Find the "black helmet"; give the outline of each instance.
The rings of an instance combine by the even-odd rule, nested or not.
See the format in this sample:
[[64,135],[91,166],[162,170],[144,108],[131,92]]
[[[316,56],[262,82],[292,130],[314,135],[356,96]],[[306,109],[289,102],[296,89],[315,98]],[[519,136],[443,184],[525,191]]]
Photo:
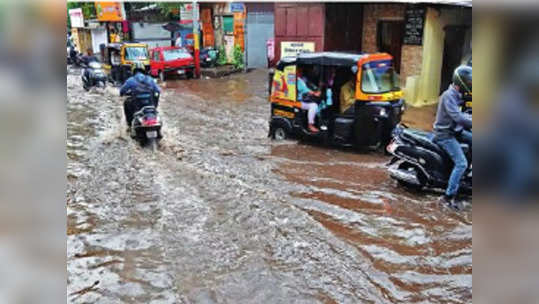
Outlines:
[[137,61],[133,63],[132,62],[131,69],[133,75],[138,71],[142,73],[145,73],[146,71],[145,67],[143,63],[139,61]]
[[462,65],[455,69],[452,80],[453,84],[458,85],[461,89],[461,93],[466,94],[470,94],[472,91],[472,66]]

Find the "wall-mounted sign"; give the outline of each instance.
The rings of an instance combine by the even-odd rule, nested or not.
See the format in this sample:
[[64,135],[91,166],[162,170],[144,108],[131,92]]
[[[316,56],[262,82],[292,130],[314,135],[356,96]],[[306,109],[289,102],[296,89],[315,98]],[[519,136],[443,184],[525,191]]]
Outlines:
[[273,38],[269,38],[266,43],[267,49],[267,57],[270,61],[274,59],[275,57],[275,39]]
[[422,45],[425,15],[426,11],[425,7],[419,6],[411,5],[406,8],[405,15],[405,25],[403,43],[410,45]]
[[97,16],[97,20],[106,22],[107,21],[117,22],[121,21],[126,20],[124,7],[123,2],[105,2],[95,1],[95,5]]
[[84,19],[83,15],[82,8],[77,8],[75,9],[71,9],[68,11],[70,19],[71,27],[74,28],[80,28],[84,27]]
[[296,54],[307,52],[314,52],[315,50],[315,43],[313,42],[294,42],[284,41],[282,42],[281,43],[281,58],[286,57],[294,57],[298,55]]
[[181,5],[180,12],[180,20],[185,23],[185,22],[190,21],[192,22],[193,18],[193,5],[191,4],[185,3]]
[[233,2],[231,3],[230,4],[230,8],[231,12],[238,12],[243,13],[244,11],[244,4],[240,2]]

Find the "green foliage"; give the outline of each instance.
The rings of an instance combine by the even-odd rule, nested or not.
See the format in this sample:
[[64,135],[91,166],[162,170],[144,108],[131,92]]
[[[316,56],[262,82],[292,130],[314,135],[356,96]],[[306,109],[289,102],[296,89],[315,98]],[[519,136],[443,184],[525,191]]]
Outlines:
[[172,2],[157,2],[156,4],[159,9],[160,9],[162,13],[170,17],[171,18],[178,17],[179,19],[180,11],[181,7],[183,7],[184,3]]
[[236,69],[243,68],[244,66],[244,59],[243,52],[240,46],[236,45],[234,48],[233,55],[233,64]]
[[223,65],[227,63],[226,52],[225,53],[225,48],[222,44],[219,48],[219,52],[217,62],[218,65]]

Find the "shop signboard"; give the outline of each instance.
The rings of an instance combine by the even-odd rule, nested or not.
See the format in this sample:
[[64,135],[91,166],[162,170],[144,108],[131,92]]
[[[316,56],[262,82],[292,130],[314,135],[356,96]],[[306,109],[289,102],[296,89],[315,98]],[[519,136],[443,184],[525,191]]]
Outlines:
[[69,12],[70,21],[72,29],[73,28],[83,28],[84,26],[84,19],[83,15],[82,8],[74,8],[76,9],[71,9],[67,12]]
[[315,43],[313,42],[298,42],[284,41],[282,42],[281,43],[281,58],[288,57],[294,57],[296,56],[300,53],[310,52],[314,52],[315,50]]
[[243,13],[244,11],[244,4],[240,2],[234,2],[230,3],[230,8],[231,12],[236,13],[234,12]]
[[423,6],[411,5],[406,8],[405,15],[405,31],[403,41],[404,44],[411,45],[422,45],[423,34],[426,9]]
[[124,7],[123,2],[109,2],[95,1],[95,5],[97,16],[97,20],[103,22],[118,22],[126,20]]
[[192,22],[193,18],[193,5],[188,3],[183,3],[180,10],[180,19],[182,23]]

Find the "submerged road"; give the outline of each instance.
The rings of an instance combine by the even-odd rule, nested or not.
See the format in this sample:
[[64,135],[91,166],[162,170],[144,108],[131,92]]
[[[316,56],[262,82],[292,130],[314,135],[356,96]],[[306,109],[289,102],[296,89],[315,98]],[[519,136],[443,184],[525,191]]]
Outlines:
[[359,153],[309,145],[294,141],[274,142],[267,138],[269,107],[266,98],[266,72],[258,70],[221,79],[173,80],[165,82],[159,108],[165,125],[158,153],[142,148],[127,135],[123,119],[122,102],[116,87],[83,92],[78,71],[70,70],[67,76],[67,239],[68,303],[470,303],[472,299],[472,211],[457,213],[439,207],[436,194],[411,193],[401,188],[387,176],[384,165],[390,159],[378,153]]

